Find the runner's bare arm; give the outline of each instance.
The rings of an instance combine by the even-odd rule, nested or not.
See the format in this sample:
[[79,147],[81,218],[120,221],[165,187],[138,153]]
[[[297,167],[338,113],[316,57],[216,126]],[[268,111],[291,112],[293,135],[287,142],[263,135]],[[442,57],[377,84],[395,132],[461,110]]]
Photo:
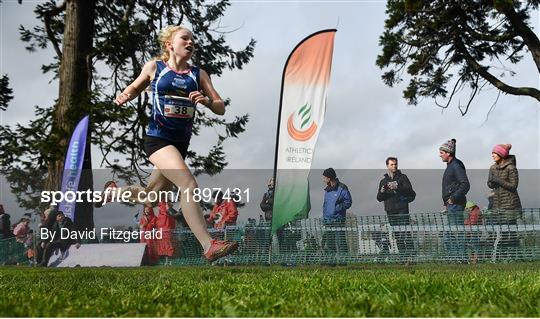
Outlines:
[[116,105],[122,105],[129,101],[133,99],[137,96],[149,85],[153,78],[156,70],[156,65],[155,61],[148,61],[144,66],[139,76],[131,84],[126,87],[123,91],[114,101]]
[[225,107],[224,102],[213,86],[213,85],[209,76],[205,71],[201,69],[200,72],[200,78],[201,86],[203,93],[196,91],[190,93],[189,97],[195,104],[200,103],[206,106],[214,113],[220,115],[225,115]]

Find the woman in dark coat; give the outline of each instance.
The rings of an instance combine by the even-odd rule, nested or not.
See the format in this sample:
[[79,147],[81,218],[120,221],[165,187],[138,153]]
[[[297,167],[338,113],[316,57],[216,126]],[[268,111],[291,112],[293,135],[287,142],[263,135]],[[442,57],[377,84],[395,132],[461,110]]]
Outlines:
[[495,162],[490,168],[488,180],[487,184],[489,188],[493,190],[494,195],[493,200],[493,209],[501,211],[511,211],[522,210],[521,202],[517,190],[519,182],[518,172],[516,166],[516,160],[514,155],[510,155],[509,152],[512,146],[511,144],[499,144],[494,147],[492,151],[492,157]]
[[[497,211],[497,215],[496,224],[509,225],[517,225],[517,218],[521,216],[521,202],[517,190],[519,182],[518,172],[516,166],[516,160],[514,155],[510,155],[509,152],[512,146],[511,144],[498,144],[492,148],[492,157],[495,163],[490,167],[487,185],[493,190],[493,210]],[[502,231],[499,256],[505,258],[517,257],[516,250],[520,244],[518,236],[516,231]]]

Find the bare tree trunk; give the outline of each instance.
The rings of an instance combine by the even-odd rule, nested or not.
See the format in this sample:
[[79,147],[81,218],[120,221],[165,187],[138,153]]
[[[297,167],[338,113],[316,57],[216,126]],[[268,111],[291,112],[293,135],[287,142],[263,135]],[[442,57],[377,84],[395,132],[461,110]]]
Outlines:
[[[48,167],[48,174],[45,186],[47,190],[60,190],[64,163],[64,156],[71,134],[79,120],[84,116],[90,105],[90,88],[91,65],[88,61],[93,47],[93,41],[95,10],[95,0],[65,0],[65,24],[61,62],[59,72],[59,97],[54,112],[54,116],[51,134],[51,138],[58,142],[58,156],[52,159]],[[85,166],[91,165],[90,155],[88,151],[85,155]],[[75,211],[79,214],[86,214],[87,212]]]

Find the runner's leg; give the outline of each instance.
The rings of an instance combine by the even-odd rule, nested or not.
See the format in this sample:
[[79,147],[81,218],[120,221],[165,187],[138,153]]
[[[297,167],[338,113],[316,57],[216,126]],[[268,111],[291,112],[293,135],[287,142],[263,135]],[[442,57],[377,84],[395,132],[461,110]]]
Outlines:
[[193,198],[193,192],[198,186],[193,176],[184,161],[179,151],[173,146],[169,145],[160,149],[152,154],[149,159],[153,163],[163,176],[176,185],[181,191],[181,195],[180,204],[187,223],[193,233],[205,251],[210,247],[211,237],[207,229],[200,205]]

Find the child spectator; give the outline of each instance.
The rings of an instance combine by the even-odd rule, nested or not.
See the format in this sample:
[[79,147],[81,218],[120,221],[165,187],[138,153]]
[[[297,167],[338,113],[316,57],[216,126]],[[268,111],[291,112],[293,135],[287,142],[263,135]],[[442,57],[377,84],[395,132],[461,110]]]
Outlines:
[[482,215],[479,207],[475,203],[471,201],[467,201],[465,208],[464,215],[465,219],[463,224],[468,226],[469,231],[466,232],[467,247],[469,251],[469,264],[476,264],[478,259],[478,255],[480,243],[480,234],[478,229],[473,230],[471,226],[482,225]]

